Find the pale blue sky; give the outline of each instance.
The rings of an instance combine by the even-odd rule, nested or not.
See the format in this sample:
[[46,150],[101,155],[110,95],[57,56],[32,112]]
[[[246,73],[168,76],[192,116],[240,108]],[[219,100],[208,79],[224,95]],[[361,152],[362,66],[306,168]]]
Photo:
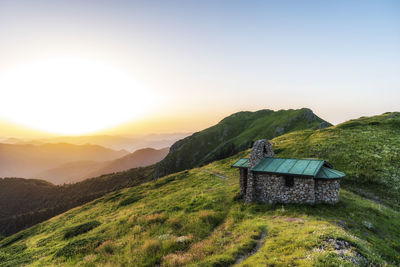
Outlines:
[[[263,108],[278,109],[309,107],[322,117],[333,123],[338,123],[348,119],[400,109],[400,1],[176,1],[0,1],[0,72],[27,62],[60,56],[72,56],[104,62],[128,73],[145,87],[159,95],[161,100],[151,116],[202,116],[203,121],[198,128],[214,123],[226,115],[239,110],[255,110]],[[7,95],[7,88],[2,87],[0,93]]]

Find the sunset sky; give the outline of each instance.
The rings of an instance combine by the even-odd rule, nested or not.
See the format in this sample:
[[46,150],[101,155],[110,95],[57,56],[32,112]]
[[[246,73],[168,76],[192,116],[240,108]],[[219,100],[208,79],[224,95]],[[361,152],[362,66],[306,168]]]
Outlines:
[[215,124],[225,116],[241,110],[311,108],[316,114],[334,124],[353,118],[400,110],[400,1],[203,1],[5,1],[0,2],[0,100],[0,134],[12,135],[17,133],[20,126],[58,134],[76,134],[103,133],[122,134],[196,131]]

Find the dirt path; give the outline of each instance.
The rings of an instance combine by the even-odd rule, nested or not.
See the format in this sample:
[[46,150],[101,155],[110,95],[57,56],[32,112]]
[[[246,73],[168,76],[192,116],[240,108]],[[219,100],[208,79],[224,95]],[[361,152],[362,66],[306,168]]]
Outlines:
[[220,174],[219,173],[208,170],[201,170],[204,172],[212,174],[222,179],[227,179],[227,177]]
[[258,252],[259,249],[265,244],[266,240],[267,233],[264,231],[263,231],[260,236],[255,247],[248,253],[243,255],[239,255],[238,257],[233,265],[236,265],[242,262],[251,256]]

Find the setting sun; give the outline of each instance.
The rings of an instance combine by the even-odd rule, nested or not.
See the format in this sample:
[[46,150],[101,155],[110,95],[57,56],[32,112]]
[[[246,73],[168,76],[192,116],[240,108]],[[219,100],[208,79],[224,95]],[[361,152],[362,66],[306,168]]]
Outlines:
[[117,125],[138,118],[151,109],[155,102],[156,98],[152,92],[137,83],[132,76],[104,63],[79,58],[65,57],[26,64],[9,70],[0,74],[0,88],[7,91],[0,107],[0,117],[15,122],[38,129],[59,134],[79,134],[93,132]]

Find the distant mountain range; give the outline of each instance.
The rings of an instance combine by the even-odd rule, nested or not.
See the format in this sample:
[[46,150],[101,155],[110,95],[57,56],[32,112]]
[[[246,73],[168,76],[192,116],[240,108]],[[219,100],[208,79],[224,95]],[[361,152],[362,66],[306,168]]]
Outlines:
[[274,111],[266,109],[253,112],[239,112],[231,115],[225,118],[216,125],[196,133],[181,140],[172,145],[169,153],[166,158],[157,164],[155,176],[160,177],[168,174],[202,165],[207,163],[233,155],[250,147],[253,141],[262,138],[272,139],[277,136],[297,130],[310,129],[321,129],[331,126],[331,124],[318,117],[310,109],[305,108],[296,110],[295,109]]
[[64,143],[79,145],[84,145],[89,144],[94,145],[98,145],[115,150],[126,150],[130,152],[133,152],[139,149],[146,148],[150,148],[159,149],[169,147],[178,140],[190,135],[190,133],[169,133],[167,134],[153,134],[131,137],[112,135],[96,135],[74,136],[64,136],[45,138],[40,138],[32,139],[8,137],[9,138],[0,138],[0,143],[15,144],[32,144],[39,145],[51,143],[51,144]]
[[81,181],[84,179],[109,173],[127,170],[132,168],[151,165],[163,159],[168,152],[168,148],[158,150],[150,148],[142,149],[132,153],[122,150],[117,151],[97,145],[77,145],[64,143],[52,144],[54,143],[36,145],[28,144],[0,144],[0,177],[9,177],[40,178],[55,184],[71,183]]
[[[157,150],[150,148],[141,149],[115,160],[110,162],[106,162],[102,167],[92,172],[87,174],[84,178],[95,177],[104,174],[112,173],[127,170],[132,168],[141,167],[152,165],[160,161],[165,158],[169,151],[169,147]],[[71,182],[75,182],[75,180]]]
[[160,161],[168,154],[169,148],[165,148],[158,150],[151,148],[144,148],[146,149],[141,149],[117,159],[103,162],[87,161],[82,161],[70,162],[54,168],[46,170],[40,173],[35,175],[35,177],[51,182],[55,184],[72,183],[80,182],[85,179],[111,173],[128,170],[132,168],[141,167],[152,165]]
[[64,143],[60,143],[56,144],[28,145],[12,144],[0,144],[0,177],[23,177],[30,178],[43,171],[69,162],[84,161],[98,161],[98,162],[114,160],[129,154],[129,152],[125,150],[116,151],[97,145],[76,145]]

